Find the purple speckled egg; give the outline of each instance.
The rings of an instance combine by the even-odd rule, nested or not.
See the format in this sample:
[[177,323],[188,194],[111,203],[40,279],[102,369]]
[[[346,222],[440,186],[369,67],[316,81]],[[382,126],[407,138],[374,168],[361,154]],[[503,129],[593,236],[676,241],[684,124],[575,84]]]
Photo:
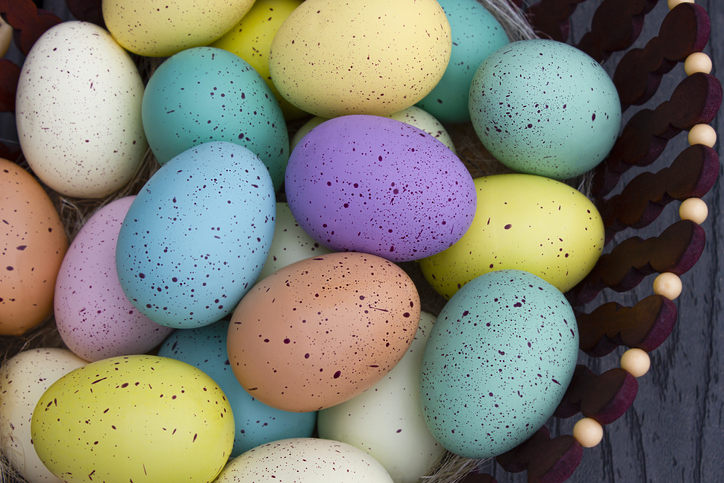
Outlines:
[[56,283],[54,299],[54,311],[58,330],[64,342],[73,353],[85,360],[92,361],[122,355],[139,354],[149,351],[169,336],[174,329],[156,324],[134,307],[124,294],[117,275],[115,262],[116,242],[124,218],[135,197],[129,196],[110,203],[94,214],[78,233],[62,262]]
[[287,200],[294,216],[302,228],[321,244],[337,251],[354,251],[374,254],[396,262],[416,260],[444,251],[462,237],[472,222],[476,207],[476,193],[472,177],[457,156],[435,138],[417,128],[392,119],[368,115],[351,115],[332,119],[319,125],[303,138],[293,151],[287,167],[285,181]]

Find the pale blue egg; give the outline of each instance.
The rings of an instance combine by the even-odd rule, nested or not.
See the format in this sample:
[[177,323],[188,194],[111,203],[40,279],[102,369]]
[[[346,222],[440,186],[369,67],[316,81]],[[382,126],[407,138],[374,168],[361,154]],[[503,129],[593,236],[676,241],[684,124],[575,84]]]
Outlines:
[[288,438],[309,437],[313,434],[316,421],[316,412],[288,412],[270,407],[255,399],[240,385],[233,372],[229,363],[226,343],[229,321],[220,321],[211,325],[196,329],[175,331],[162,345],[158,355],[175,359],[196,366],[213,379],[223,391],[232,409],[235,423],[235,438],[231,456],[235,457],[248,450],[265,443]]
[[573,310],[561,292],[537,276],[518,270],[502,270],[479,276],[462,287],[443,308],[433,328],[423,357],[420,398],[427,424],[435,439],[451,452],[469,458],[488,458],[497,456],[515,447],[533,435],[553,413],[565,394],[575,368],[578,351],[578,332]]
[[213,142],[194,147],[173,158],[151,177],[132,203],[124,219],[118,238],[116,252],[116,266],[122,289],[133,305],[156,323],[175,328],[194,328],[210,324],[232,312],[242,297],[256,281],[268,255],[274,231],[276,201],[271,179],[265,167],[258,157],[246,148],[228,142]]

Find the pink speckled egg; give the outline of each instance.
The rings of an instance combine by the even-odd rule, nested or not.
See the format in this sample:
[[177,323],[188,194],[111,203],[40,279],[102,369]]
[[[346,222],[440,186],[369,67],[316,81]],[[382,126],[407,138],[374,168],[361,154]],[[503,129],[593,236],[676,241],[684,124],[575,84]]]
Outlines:
[[321,244],[335,251],[354,251],[374,254],[396,262],[416,260],[441,252],[451,246],[465,234],[474,217],[477,200],[473,179],[460,159],[434,137],[417,128],[392,119],[366,115],[336,117],[321,124],[304,137],[294,149],[288,163],[285,181],[287,200],[294,216],[302,228]]
[[117,275],[115,261],[116,243],[123,220],[134,198],[129,196],[110,203],[94,214],[77,235],[63,260],[56,283],[54,305],[54,311],[58,330],[64,342],[73,353],[86,360],[93,361],[115,356],[145,353],[160,344],[174,329],[154,323],[133,306],[124,294]]
[[280,269],[261,281],[247,293],[232,315],[227,341],[229,360],[237,379],[252,396],[270,406],[289,411],[314,411],[341,403],[363,392],[385,376],[405,354],[414,338],[420,317],[419,296],[413,282],[400,267],[380,257],[361,253],[332,253],[297,262]]

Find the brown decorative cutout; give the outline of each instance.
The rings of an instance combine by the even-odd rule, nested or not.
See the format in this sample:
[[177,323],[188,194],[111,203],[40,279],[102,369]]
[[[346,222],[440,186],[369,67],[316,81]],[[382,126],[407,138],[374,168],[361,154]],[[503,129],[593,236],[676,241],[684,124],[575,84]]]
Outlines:
[[15,108],[15,97],[19,76],[21,71],[20,67],[8,59],[0,58],[0,112],[13,112]]
[[0,14],[3,18],[14,30],[14,41],[19,50],[24,54],[27,55],[35,41],[47,30],[62,21],[58,17],[46,11],[37,8],[33,2],[29,0],[0,0]]
[[530,7],[526,12],[532,26],[538,35],[542,37],[564,42],[568,39],[570,32],[570,25],[569,18],[575,10],[578,4],[586,0],[542,0],[542,1]]
[[102,12],[102,0],[66,0],[66,5],[73,16],[78,20],[90,22],[102,27],[105,28],[105,24]]

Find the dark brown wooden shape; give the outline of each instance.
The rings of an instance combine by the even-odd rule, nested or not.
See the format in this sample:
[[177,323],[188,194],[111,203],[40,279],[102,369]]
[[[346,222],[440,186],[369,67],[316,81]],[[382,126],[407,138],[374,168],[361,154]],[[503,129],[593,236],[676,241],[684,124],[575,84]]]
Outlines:
[[66,0],[66,4],[71,14],[78,20],[90,22],[102,27],[105,28],[105,24],[102,12],[102,0]]
[[38,9],[32,1],[28,0],[0,0],[0,15],[14,30],[14,41],[16,46],[23,54],[27,55],[35,41],[48,29],[61,22],[58,17],[42,9]]
[[535,433],[530,439],[510,451],[499,456],[495,459],[504,470],[511,472],[521,472],[527,470],[528,474],[528,482],[560,483],[568,479],[573,473],[580,463],[582,455],[582,447],[571,435],[564,435],[551,439],[548,429],[544,426]]
[[603,425],[612,423],[624,414],[634,401],[638,390],[638,384],[636,378],[622,368],[614,368],[598,376],[584,365],[578,364],[576,368],[571,382],[561,402],[553,415],[559,418],[569,418],[581,412],[585,417],[594,419]]
[[15,97],[19,76],[22,69],[13,62],[4,58],[0,58],[0,112],[13,112],[15,108]]
[[609,58],[611,53],[628,49],[640,36],[644,23],[645,15],[649,13],[659,0],[604,0],[596,11],[592,19],[591,30],[582,37],[577,47],[600,63]]
[[630,105],[641,105],[650,99],[656,92],[663,76],[693,53],[702,51],[708,42],[711,27],[709,18],[704,7],[691,3],[682,3],[669,12],[662,23],[657,37],[651,38],[643,49],[631,49],[620,61],[616,68],[613,78],[624,110]]
[[637,176],[626,185],[620,194],[600,203],[598,207],[604,223],[606,234],[606,244],[610,241],[616,233],[628,227],[641,228],[650,224],[657,218],[667,204],[674,200],[682,201],[688,198],[704,196],[713,186],[718,176],[719,168],[719,156],[715,150],[703,145],[692,145],[680,153],[669,167],[664,168],[656,173],[644,172]]
[[661,345],[668,337],[675,326],[677,315],[677,307],[673,302],[660,295],[653,294],[636,303],[633,307],[625,307],[615,302],[609,302],[598,307],[589,314],[577,312],[576,316],[579,332],[579,348],[591,357],[603,357],[622,345],[631,348],[639,348],[647,352],[651,352]]
[[575,10],[578,5],[586,0],[543,0],[531,7],[525,12],[532,27],[540,37],[564,42],[568,39],[570,32],[570,25],[569,18]]
[[20,149],[18,146],[10,147],[0,141],[0,158],[2,158],[13,162],[17,164],[21,160],[22,154]]
[[645,240],[635,236],[622,241],[609,253],[602,255],[592,270],[583,281],[566,294],[572,305],[582,305],[591,301],[603,288],[610,288],[618,292],[623,292],[631,289],[638,285],[644,277],[653,273],[671,272],[680,275],[688,271],[698,260],[703,250],[705,242],[705,232],[698,224],[689,220],[681,220],[672,224],[659,236]]
[[722,101],[722,86],[716,77],[702,73],[696,73],[685,78],[674,91],[669,101],[663,102],[654,110],[642,109],[629,120],[606,159],[595,170],[592,185],[592,194],[598,198],[606,196],[616,185],[621,175],[633,166],[648,166],[660,156],[670,139],[682,131],[691,129],[695,124],[708,123],[716,116]]

